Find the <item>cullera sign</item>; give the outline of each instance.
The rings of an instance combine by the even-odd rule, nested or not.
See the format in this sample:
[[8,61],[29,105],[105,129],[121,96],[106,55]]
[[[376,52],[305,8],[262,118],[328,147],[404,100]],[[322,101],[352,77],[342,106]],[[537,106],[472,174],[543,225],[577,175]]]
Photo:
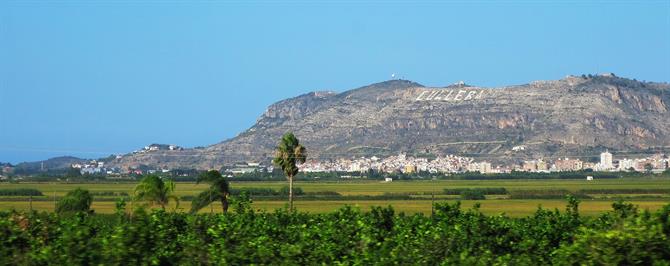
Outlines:
[[414,101],[463,101],[481,99],[485,90],[467,90],[460,89],[456,90],[448,89],[434,89],[430,90],[426,90],[422,91],[420,95]]

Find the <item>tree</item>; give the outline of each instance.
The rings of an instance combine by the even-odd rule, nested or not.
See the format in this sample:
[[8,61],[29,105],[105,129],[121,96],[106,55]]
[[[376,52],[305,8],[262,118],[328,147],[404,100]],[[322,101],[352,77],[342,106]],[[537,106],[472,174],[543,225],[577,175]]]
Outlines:
[[166,205],[172,200],[176,202],[176,209],[179,204],[179,200],[175,193],[175,183],[170,180],[165,181],[160,177],[156,175],[146,175],[135,188],[134,194],[134,200],[147,201],[153,204],[159,204],[164,211]]
[[305,147],[300,144],[298,139],[290,131],[289,133],[284,134],[276,150],[276,154],[273,160],[273,165],[280,167],[287,178],[289,182],[289,208],[293,211],[293,177],[300,171],[296,164],[304,163],[307,155]]
[[55,211],[60,214],[64,213],[75,212],[91,212],[90,208],[92,201],[92,197],[88,190],[78,188],[69,192],[62,198],[57,202]]
[[210,184],[210,188],[197,195],[193,200],[191,204],[191,212],[194,213],[206,206],[217,200],[221,201],[223,212],[226,213],[229,206],[228,198],[230,194],[230,190],[229,183],[225,177],[217,170],[210,170],[199,175],[196,181],[196,183],[204,182]]

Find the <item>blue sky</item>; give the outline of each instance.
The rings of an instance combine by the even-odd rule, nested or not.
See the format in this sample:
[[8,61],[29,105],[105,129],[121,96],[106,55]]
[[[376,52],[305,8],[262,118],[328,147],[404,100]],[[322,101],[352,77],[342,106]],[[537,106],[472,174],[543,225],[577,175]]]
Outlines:
[[670,1],[649,1],[642,3],[619,1],[593,2],[571,1],[512,1],[400,2],[355,1],[310,3],[305,1],[278,2],[140,1],[0,1],[0,162],[34,161],[62,155],[96,158],[115,153],[125,153],[152,143],[167,143],[189,147],[213,144],[234,136],[252,125],[271,103],[314,90],[342,91],[389,79],[392,72],[425,85],[446,85],[462,80],[475,85],[496,86],[526,83],[533,80],[559,79],[569,74],[613,72],[620,76],[652,81],[670,81]]

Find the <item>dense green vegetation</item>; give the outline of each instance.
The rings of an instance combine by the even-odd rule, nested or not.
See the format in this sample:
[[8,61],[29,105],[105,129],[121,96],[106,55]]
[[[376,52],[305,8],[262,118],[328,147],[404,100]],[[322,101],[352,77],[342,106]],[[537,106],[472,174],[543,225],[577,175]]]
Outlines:
[[500,187],[494,188],[486,187],[482,187],[484,188],[474,188],[476,189],[466,188],[444,189],[443,192],[446,195],[461,195],[464,191],[475,190],[479,191],[480,192],[485,195],[503,195],[508,193],[508,191],[504,188]]
[[468,190],[464,190],[460,193],[461,199],[468,200],[484,200],[485,198],[485,194],[483,190],[473,189],[466,189]]
[[591,197],[578,191],[579,192],[574,193],[564,189],[547,189],[543,190],[516,190],[511,192],[509,196],[512,199],[556,199],[563,198],[567,195],[572,195],[578,198],[591,198]]
[[18,188],[16,189],[0,189],[0,196],[43,196],[42,192],[36,189],[30,188]]
[[398,214],[391,208],[374,207],[370,212],[362,212],[354,208],[346,207],[328,214],[311,214],[280,209],[273,212],[259,212],[250,210],[248,198],[234,198],[231,205],[234,211],[224,214],[198,214],[176,213],[157,210],[148,213],[140,209],[131,214],[123,212],[124,204],[117,204],[118,210],[116,215],[96,215],[85,213],[64,216],[52,213],[27,213],[11,211],[0,212],[0,264],[46,264],[71,265],[110,264],[114,265],[163,264],[284,264],[293,265],[316,264],[399,264],[423,265],[451,264],[484,265],[488,264],[533,265],[551,264],[566,265],[580,264],[663,265],[670,263],[670,204],[654,213],[638,211],[635,206],[621,202],[613,204],[614,210],[596,217],[583,217],[579,215],[577,198],[569,198],[566,211],[539,209],[531,216],[524,218],[483,215],[478,209],[462,210],[459,204],[436,204],[434,214],[430,216],[419,214],[412,215]]

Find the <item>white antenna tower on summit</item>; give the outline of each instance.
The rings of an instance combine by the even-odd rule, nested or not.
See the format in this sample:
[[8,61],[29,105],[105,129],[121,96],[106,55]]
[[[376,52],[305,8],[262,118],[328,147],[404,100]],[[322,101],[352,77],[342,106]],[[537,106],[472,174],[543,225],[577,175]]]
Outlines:
[[394,73],[391,74],[391,79],[396,79],[396,74]]

